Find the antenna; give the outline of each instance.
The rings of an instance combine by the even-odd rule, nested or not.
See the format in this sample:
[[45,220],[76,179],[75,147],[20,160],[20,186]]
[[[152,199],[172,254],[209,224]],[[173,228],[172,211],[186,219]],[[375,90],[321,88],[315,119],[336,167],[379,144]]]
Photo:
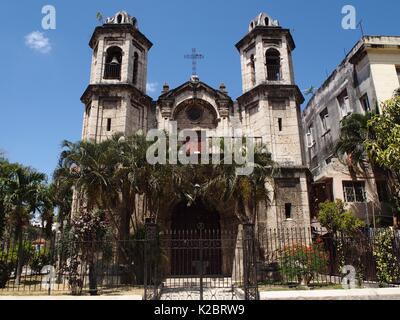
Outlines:
[[359,27],[363,38],[365,35],[363,24],[363,20],[361,19],[359,23],[358,22],[357,27]]

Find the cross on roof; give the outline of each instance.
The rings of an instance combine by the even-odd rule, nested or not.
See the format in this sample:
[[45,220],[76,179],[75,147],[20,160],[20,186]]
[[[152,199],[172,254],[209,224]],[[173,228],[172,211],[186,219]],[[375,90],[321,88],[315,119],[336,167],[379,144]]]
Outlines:
[[197,75],[197,60],[199,60],[204,59],[204,55],[197,53],[196,47],[192,49],[192,54],[188,54],[184,56],[186,60],[187,59],[191,59],[192,61],[192,74],[193,76]]

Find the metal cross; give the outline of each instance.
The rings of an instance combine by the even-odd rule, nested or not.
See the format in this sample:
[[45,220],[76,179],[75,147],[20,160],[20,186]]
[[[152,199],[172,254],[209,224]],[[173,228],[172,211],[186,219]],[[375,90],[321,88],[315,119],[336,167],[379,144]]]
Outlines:
[[193,48],[192,50],[192,54],[188,54],[184,56],[186,60],[187,59],[191,59],[192,61],[192,74],[193,76],[197,75],[197,60],[199,60],[204,59],[204,55],[197,53],[196,48]]

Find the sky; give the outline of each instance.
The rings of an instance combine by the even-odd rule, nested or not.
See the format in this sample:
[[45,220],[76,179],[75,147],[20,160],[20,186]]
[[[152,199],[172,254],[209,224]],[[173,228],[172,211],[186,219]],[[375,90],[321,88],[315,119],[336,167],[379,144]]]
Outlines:
[[[202,81],[217,88],[221,82],[225,83],[230,95],[234,99],[241,95],[241,80],[239,55],[234,45],[246,34],[250,21],[263,11],[279,21],[282,26],[291,30],[297,47],[293,54],[296,81],[301,90],[320,86],[326,78],[343,59],[346,52],[352,48],[361,36],[361,30],[346,30],[342,28],[342,6],[353,5],[356,9],[357,21],[362,20],[366,35],[400,35],[400,23],[398,18],[400,0],[367,1],[363,0],[309,0],[305,1],[291,0],[145,0],[87,0],[83,1],[65,0],[23,0],[4,1],[0,3],[1,20],[0,37],[2,41],[0,56],[0,149],[10,161],[22,163],[47,174],[50,179],[57,162],[63,140],[77,141],[81,138],[83,109],[80,98],[88,84],[90,71],[91,53],[88,43],[95,27],[100,23],[96,19],[96,13],[101,12],[104,17],[113,16],[117,11],[124,10],[138,19],[139,28],[154,44],[149,55],[148,80],[148,94],[156,99],[166,81],[172,89],[188,80],[191,73],[191,62],[183,57],[194,47],[206,57],[198,64],[198,73]],[[56,30],[43,30],[42,25],[42,8],[46,5],[52,5],[56,10]]]

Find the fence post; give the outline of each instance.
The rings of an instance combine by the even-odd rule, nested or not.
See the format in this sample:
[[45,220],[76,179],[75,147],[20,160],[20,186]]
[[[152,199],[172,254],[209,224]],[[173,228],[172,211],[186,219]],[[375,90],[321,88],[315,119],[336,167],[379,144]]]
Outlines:
[[257,273],[257,267],[256,260],[257,262],[255,247],[255,237],[254,224],[243,224],[243,269],[245,298],[245,300],[258,300],[259,298],[258,292]]
[[145,300],[149,299],[148,298],[148,286],[152,284],[153,286],[153,300],[157,300],[157,284],[155,270],[153,275],[152,273],[152,267],[153,267],[149,261],[148,257],[152,257],[152,249],[154,245],[157,235],[157,226],[152,219],[146,219],[145,226],[145,237],[144,260],[144,290]]
[[204,277],[204,273],[203,266],[204,268],[203,255],[203,235],[204,227],[205,227],[204,223],[200,223],[198,224],[199,236],[199,240],[200,260],[200,301],[203,301],[204,299]]

